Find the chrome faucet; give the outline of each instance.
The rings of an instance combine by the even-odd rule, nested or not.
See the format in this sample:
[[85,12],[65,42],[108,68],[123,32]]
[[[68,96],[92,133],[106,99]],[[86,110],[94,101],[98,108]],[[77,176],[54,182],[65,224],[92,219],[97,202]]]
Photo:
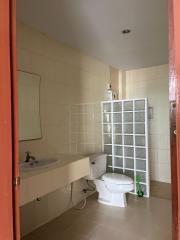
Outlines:
[[35,157],[30,155],[32,153],[28,151],[26,153],[26,158],[25,162],[30,162],[30,160],[32,160],[36,162],[36,158]]

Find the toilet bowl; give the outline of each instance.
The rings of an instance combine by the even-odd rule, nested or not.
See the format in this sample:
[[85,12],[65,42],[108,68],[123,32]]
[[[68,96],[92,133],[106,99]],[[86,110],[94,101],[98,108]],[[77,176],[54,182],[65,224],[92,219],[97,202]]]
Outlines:
[[106,173],[106,161],[107,156],[104,154],[97,154],[89,156],[90,162],[90,175],[85,178],[93,181],[96,186],[96,189],[99,194],[98,197],[98,202],[112,206],[122,207],[126,207],[127,205],[126,197],[126,193],[131,192],[134,188],[134,184],[133,179],[125,175],[116,173]]
[[95,179],[94,182],[96,186],[96,188],[99,194],[98,198],[98,202],[109,205],[113,206],[122,207],[127,207],[126,194],[134,189],[134,185],[133,181],[134,180],[129,177],[121,174],[113,173],[106,173],[100,178],[102,179]]

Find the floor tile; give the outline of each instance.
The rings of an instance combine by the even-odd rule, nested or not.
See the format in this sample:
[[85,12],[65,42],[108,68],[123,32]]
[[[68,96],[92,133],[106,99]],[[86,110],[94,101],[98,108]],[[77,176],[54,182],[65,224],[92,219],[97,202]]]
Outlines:
[[23,240],[70,240],[107,240],[132,240],[136,239],[141,240],[171,240],[171,200],[152,197],[148,199],[144,198],[140,199],[131,195],[128,198],[128,206],[125,208],[120,208],[103,205],[97,202],[97,196],[96,194],[87,199],[87,206],[82,210],[71,209],[60,216],[22,239]]

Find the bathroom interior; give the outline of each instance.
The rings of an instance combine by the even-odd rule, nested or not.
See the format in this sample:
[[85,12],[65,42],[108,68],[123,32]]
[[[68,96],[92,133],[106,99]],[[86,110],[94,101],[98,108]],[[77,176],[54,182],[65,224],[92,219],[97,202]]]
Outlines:
[[21,236],[23,240],[66,240],[70,239],[77,240],[115,239],[130,240],[134,239],[153,240],[171,240],[171,177],[170,154],[168,48],[168,10],[167,1],[161,0],[110,1],[80,0],[75,1],[69,0],[47,0],[29,1],[17,0],[17,40],[19,120],[19,143],[21,183],[20,190]]

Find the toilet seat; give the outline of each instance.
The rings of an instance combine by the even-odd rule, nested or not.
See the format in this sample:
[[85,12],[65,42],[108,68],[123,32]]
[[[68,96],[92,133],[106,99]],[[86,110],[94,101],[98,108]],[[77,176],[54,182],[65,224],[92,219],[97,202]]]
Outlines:
[[116,173],[107,173],[102,176],[102,179],[104,182],[105,187],[109,192],[114,193],[124,193],[132,191],[134,188],[134,184],[133,179],[125,175]]
[[106,181],[104,182],[120,185],[128,185],[133,184],[133,179],[125,175],[116,173],[107,173],[102,176],[102,180]]
[[125,175],[116,173],[105,173],[102,177],[101,179],[95,179],[94,182],[96,186],[98,193],[99,191],[98,201],[101,203],[113,206],[124,207],[127,205],[126,199],[126,195],[124,195],[128,192],[133,191],[134,187],[134,184],[133,179]]

